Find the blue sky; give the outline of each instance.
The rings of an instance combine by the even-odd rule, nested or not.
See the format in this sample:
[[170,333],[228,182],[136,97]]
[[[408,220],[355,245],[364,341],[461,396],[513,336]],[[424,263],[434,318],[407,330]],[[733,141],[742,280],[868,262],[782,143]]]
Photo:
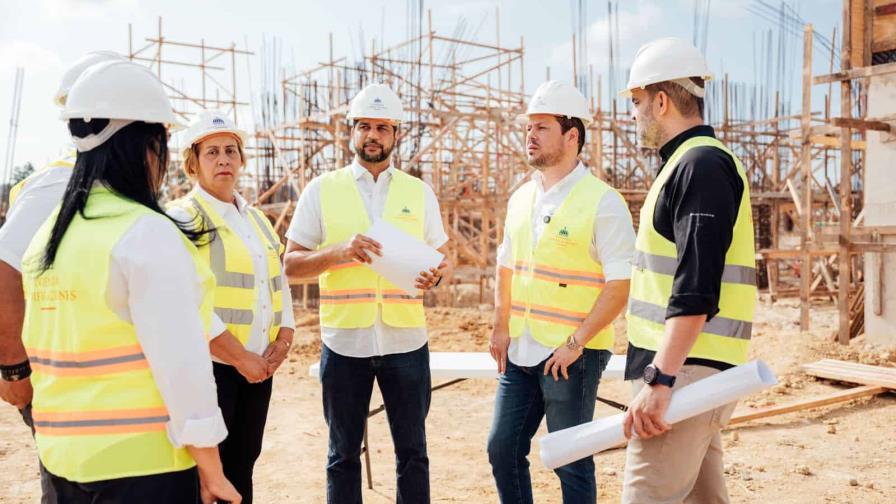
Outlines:
[[[0,143],[0,150],[5,153],[16,66],[25,67],[25,82],[14,165],[29,161],[39,166],[59,154],[67,142],[67,133],[50,98],[66,65],[87,51],[105,49],[127,52],[128,23],[132,23],[135,37],[140,40],[155,33],[159,16],[163,16],[164,35],[182,41],[226,44],[232,41],[259,54],[263,41],[282,45],[282,61],[301,69],[314,66],[328,57],[327,34],[333,32],[336,56],[358,54],[361,32],[368,47],[371,38],[384,39],[387,46],[407,39],[407,0],[223,0],[219,1],[161,0],[4,0],[4,12],[0,20]],[[552,78],[572,81],[573,0],[444,0],[424,3],[424,9],[432,9],[434,31],[450,36],[461,21],[466,23],[482,42],[495,42],[495,10],[499,9],[501,43],[517,46],[521,35],[525,40],[526,89],[530,93],[545,78],[545,68],[550,65]],[[758,0],[716,0],[711,3],[707,34],[707,58],[716,74],[729,73],[731,80],[751,83],[762,79],[755,69],[764,63],[754,52],[754,41],[775,25],[752,12]],[[619,5],[619,64],[621,75],[642,43],[665,35],[692,38],[695,0],[620,0]],[[607,70],[607,1],[587,2],[589,62],[600,74]],[[801,16],[829,38],[834,25],[839,25],[842,0],[790,1]],[[259,91],[262,59],[256,55],[251,61],[238,61],[238,94],[248,101],[250,88]],[[796,36],[786,38],[792,56],[784,62],[791,77],[791,98],[798,104],[802,40]],[[827,73],[828,54],[816,50],[814,74]],[[816,100],[823,91],[827,88],[816,86]]]

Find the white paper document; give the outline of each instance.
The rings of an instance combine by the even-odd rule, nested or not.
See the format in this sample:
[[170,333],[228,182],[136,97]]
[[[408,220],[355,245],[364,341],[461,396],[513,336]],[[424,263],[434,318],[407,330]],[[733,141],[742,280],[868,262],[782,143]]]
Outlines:
[[[777,380],[771,369],[764,362],[756,360],[721,372],[674,391],[665,418],[667,424],[673,424],[737,400],[742,397],[749,395],[776,384]],[[554,469],[607,449],[618,446],[625,441],[623,426],[624,414],[619,414],[550,433],[540,439],[540,454],[542,462],[549,468]]]
[[417,293],[415,285],[421,271],[427,271],[431,268],[437,268],[445,256],[422,241],[399,229],[385,220],[377,219],[364,235],[382,244],[382,256],[370,253],[372,262],[369,266],[376,272],[409,294],[413,295]]

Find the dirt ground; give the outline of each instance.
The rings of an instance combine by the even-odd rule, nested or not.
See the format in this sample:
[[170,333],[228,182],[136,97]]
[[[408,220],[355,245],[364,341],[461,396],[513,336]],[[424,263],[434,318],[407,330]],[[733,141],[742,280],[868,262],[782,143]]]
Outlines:
[[[890,393],[879,397],[750,422],[724,432],[729,491],[734,502],[803,503],[891,503],[896,492],[896,468],[892,462],[896,447],[893,422],[896,417],[896,395]],[[256,503],[320,503],[325,501],[326,428],[321,411],[320,389],[316,378],[308,376],[308,366],[318,360],[320,344],[317,315],[299,310],[296,342],[290,358],[276,377],[263,452],[255,470]],[[748,398],[739,405],[739,411],[824,395],[846,387],[804,376],[798,365],[826,357],[896,367],[896,349],[866,349],[861,337],[848,347],[839,347],[830,338],[836,323],[836,312],[829,306],[812,306],[812,332],[801,335],[798,329],[798,302],[785,300],[772,305],[760,302],[753,337],[753,355],[770,363],[782,382],[772,389]],[[497,500],[484,447],[491,420],[495,383],[490,380],[472,380],[434,392],[428,427],[433,502],[489,503]],[[13,408],[0,407],[0,487],[0,503],[38,502],[39,486],[34,444]],[[483,305],[478,309],[433,308],[429,310],[430,344],[433,351],[486,351],[492,308]],[[385,416],[371,418],[370,433],[374,490],[364,489],[365,503],[393,503],[395,490],[392,448]],[[619,501],[625,450],[615,450],[596,456],[600,502]],[[530,463],[536,502],[560,503],[559,483],[554,474],[539,462],[536,438]],[[610,381],[600,384],[600,395],[627,402],[628,384]],[[617,352],[625,348],[624,323],[618,321]],[[596,417],[614,414],[613,409],[598,403]],[[382,404],[375,391],[372,407]]]

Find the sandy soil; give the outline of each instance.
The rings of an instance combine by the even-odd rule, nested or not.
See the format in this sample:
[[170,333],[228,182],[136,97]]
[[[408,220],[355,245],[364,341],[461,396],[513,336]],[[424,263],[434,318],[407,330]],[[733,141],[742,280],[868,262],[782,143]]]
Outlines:
[[[890,394],[830,407],[779,416],[744,424],[724,432],[729,491],[734,502],[807,503],[823,502],[892,503],[896,485],[893,455],[896,451],[893,421],[896,417],[896,395]],[[325,500],[326,427],[321,412],[320,390],[316,378],[308,377],[307,367],[318,359],[320,345],[316,314],[298,311],[299,329],[290,359],[277,375],[263,452],[256,468],[256,501],[262,503],[319,503]],[[435,392],[428,422],[433,502],[481,503],[498,502],[484,448],[491,420],[495,382],[488,380],[466,382]],[[896,366],[896,349],[866,349],[861,338],[848,347],[840,347],[831,341],[837,315],[830,306],[813,306],[812,332],[801,335],[798,329],[798,304],[784,299],[773,306],[761,303],[754,331],[753,355],[766,360],[777,372],[782,383],[770,390],[746,399],[739,407],[739,411],[824,395],[849,386],[816,380],[801,373],[798,366],[827,356],[878,365]],[[0,460],[6,469],[0,473],[0,503],[36,502],[40,493],[34,444],[16,412],[5,406],[0,409]],[[432,351],[486,351],[491,316],[490,307],[475,308],[437,308],[429,310]],[[370,420],[370,432],[374,490],[364,490],[365,503],[394,503],[394,478],[392,448],[385,417],[381,415]],[[618,449],[596,457],[600,501],[619,501],[625,452]],[[534,492],[537,502],[560,503],[558,479],[538,461],[537,444],[531,457]],[[620,382],[601,383],[600,395],[622,401],[628,400],[628,386]],[[624,324],[618,320],[617,351],[625,349]],[[595,416],[613,415],[616,411],[599,403]],[[372,407],[382,404],[375,391]]]

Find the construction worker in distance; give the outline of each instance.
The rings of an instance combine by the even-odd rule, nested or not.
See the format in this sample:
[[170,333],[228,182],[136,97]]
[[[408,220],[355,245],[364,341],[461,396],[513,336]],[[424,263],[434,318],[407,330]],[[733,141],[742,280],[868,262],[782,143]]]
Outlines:
[[288,241],[285,268],[290,279],[319,276],[320,292],[321,353],[320,372],[324,415],[329,428],[329,446],[327,468],[327,503],[336,504],[362,502],[360,457],[374,378],[380,387],[395,448],[397,482],[396,503],[430,503],[429,464],[426,447],[425,424],[431,398],[431,378],[422,291],[435,287],[448,272],[447,262],[420,274],[415,284],[419,291],[409,295],[367,267],[374,255],[381,255],[381,244],[363,235],[374,220],[380,218],[447,255],[447,241],[436,196],[425,182],[391,166],[391,156],[398,140],[398,129],[405,113],[399,96],[384,84],[370,84],[352,99],[347,117],[351,122],[351,140],[356,156],[350,165],[314,178],[303,191],[287,234]]
[[[0,384],[0,398],[19,409],[24,421],[33,432],[30,404],[33,392],[30,377],[16,371],[25,367],[28,360],[21,338],[21,324],[25,305],[21,285],[21,260],[26,248],[40,226],[59,203],[70,177],[76,154],[73,147],[68,154],[34,173],[11,188],[9,195],[9,207],[5,223],[0,228],[0,291],[0,320],[4,321],[0,326],[0,370],[2,377]],[[88,53],[75,61],[64,73],[53,101],[59,108],[64,106],[71,86],[84,70],[97,63],[113,60],[124,60],[122,55],[109,51]],[[45,469],[40,464],[42,503],[50,503],[56,500]]]
[[38,450],[59,502],[193,503],[220,500],[240,502],[239,494],[224,476],[216,445],[228,434],[215,397],[215,386],[206,335],[211,316],[214,279],[192,242],[206,240],[208,236],[181,227],[165,215],[158,202],[168,163],[167,126],[178,124],[161,82],[144,66],[125,61],[110,61],[92,66],[77,79],[69,94],[63,114],[78,152],[71,179],[59,206],[38,231],[22,258],[23,284],[26,302],[22,336],[33,371],[33,417]]
[[749,184],[741,161],[720,141],[703,119],[705,84],[712,76],[703,55],[691,44],[678,38],[662,38],[641,46],[632,65],[628,84],[622,94],[631,98],[640,147],[658,150],[662,164],[642,206],[633,262],[632,283],[628,313],[628,344],[625,380],[634,380],[634,397],[625,418],[624,431],[629,439],[622,500],[626,503],[728,503],[719,430],[727,423],[734,408],[734,402],[670,426],[664,419],[673,390],[747,361],[756,294],[754,241]]
[[170,206],[169,215],[179,221],[213,229],[213,238],[199,247],[200,256],[210,267],[216,279],[210,346],[218,400],[229,435],[219,446],[224,472],[240,493],[245,504],[253,501],[252,477],[255,463],[260,453],[272,388],[272,376],[285,359],[293,340],[294,327],[291,296],[281,265],[281,257],[284,247],[265,214],[249,204],[235,189],[246,160],[244,149],[248,134],[236,126],[230,118],[218,111],[204,111],[195,118],[186,131],[182,152],[183,170],[196,185],[188,195]]
[[[488,454],[501,503],[529,503],[533,501],[528,458],[532,439],[545,416],[549,432],[592,421],[600,376],[610,360],[614,340],[613,321],[622,311],[628,298],[631,255],[635,236],[628,207],[620,194],[589,171],[578,158],[585,143],[586,127],[593,121],[585,98],[573,85],[549,80],[537,89],[520,121],[525,121],[528,164],[534,168],[531,178],[509,198],[503,241],[497,255],[494,329],[490,341],[490,352],[500,370],[493,421],[488,440]],[[564,503],[595,503],[597,494],[593,457],[588,457],[554,470],[559,477]]]

